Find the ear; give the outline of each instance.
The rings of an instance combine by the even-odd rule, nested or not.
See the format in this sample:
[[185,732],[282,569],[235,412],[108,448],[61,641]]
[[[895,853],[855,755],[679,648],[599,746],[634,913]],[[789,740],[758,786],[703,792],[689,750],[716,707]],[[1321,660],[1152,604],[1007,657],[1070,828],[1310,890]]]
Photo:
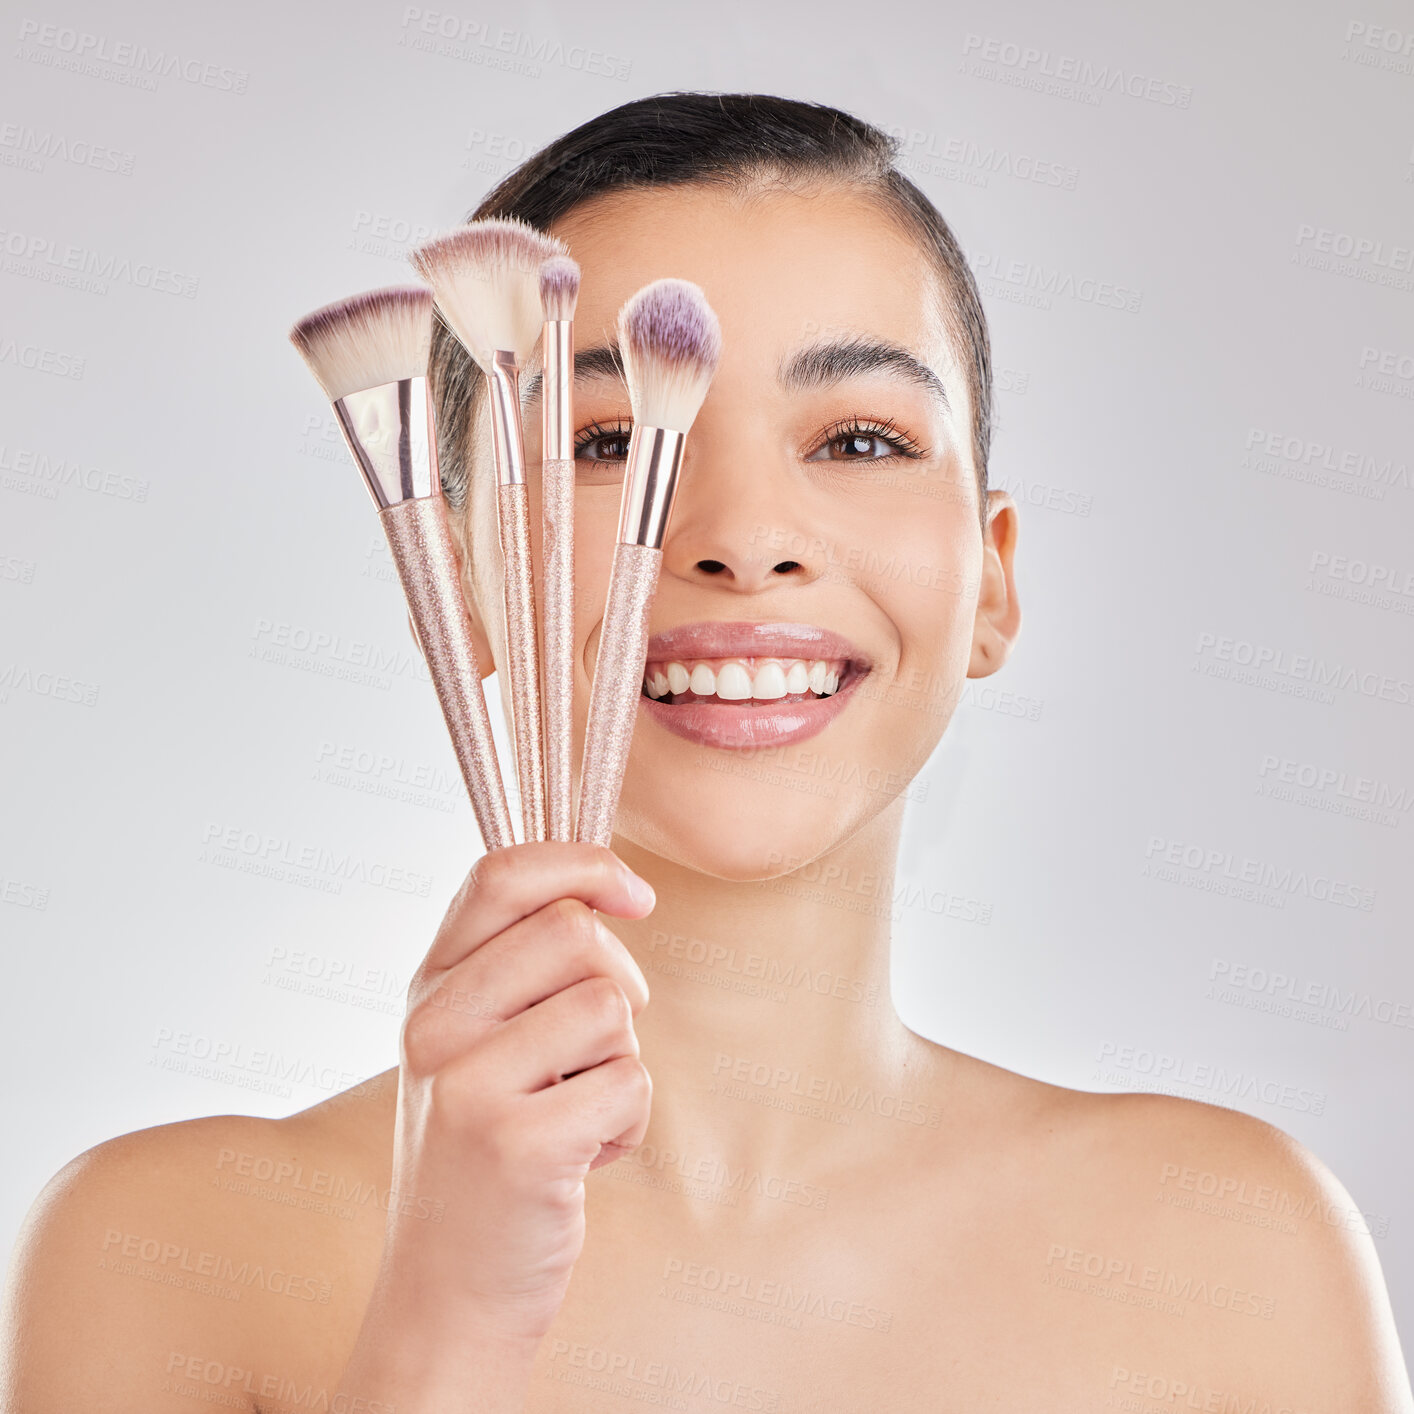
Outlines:
[[[470,623],[472,640],[477,659],[480,676],[483,680],[495,672],[495,659],[477,606],[469,568],[469,559],[464,540],[465,516],[446,506],[447,519],[458,575],[458,581]],[[425,661],[426,655],[418,636],[416,627],[409,612],[408,625],[413,641]]]
[[1009,492],[993,489],[988,492],[987,517],[983,540],[983,563],[979,586],[968,678],[982,678],[996,672],[1007,659],[1021,629],[1021,612],[1015,586],[1013,566],[1018,527],[1017,509]]

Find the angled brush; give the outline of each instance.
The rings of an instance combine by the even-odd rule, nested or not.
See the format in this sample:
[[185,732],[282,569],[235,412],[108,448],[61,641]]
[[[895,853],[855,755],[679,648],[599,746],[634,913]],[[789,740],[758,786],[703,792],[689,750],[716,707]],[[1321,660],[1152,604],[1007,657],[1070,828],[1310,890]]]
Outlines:
[[330,400],[350,450],[376,505],[487,851],[515,842],[438,476],[435,432],[426,378],[433,316],[431,293],[421,287],[379,289],[320,309],[295,324],[289,337]]

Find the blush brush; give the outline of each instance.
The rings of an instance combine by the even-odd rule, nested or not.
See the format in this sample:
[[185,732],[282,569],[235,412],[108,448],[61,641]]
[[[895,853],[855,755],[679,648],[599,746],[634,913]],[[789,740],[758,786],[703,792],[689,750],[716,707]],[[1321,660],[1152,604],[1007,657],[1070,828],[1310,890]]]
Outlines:
[[649,618],[661,567],[662,547],[677,488],[686,437],[698,413],[720,359],[719,323],[699,287],[681,279],[655,280],[630,298],[618,315],[618,343],[633,416],[622,494],[620,518],[593,680],[582,763],[576,839],[609,846],[638,707],[646,662]]
[[427,373],[433,313],[432,297],[424,287],[380,289],[319,309],[294,325],[289,337],[325,392],[379,514],[487,851],[514,844],[514,837],[440,485]]
[[548,258],[567,252],[563,243],[518,220],[490,219],[474,222],[413,251],[412,265],[432,286],[439,312],[486,376],[493,449],[497,471],[498,527],[505,574],[504,603],[513,733],[525,841],[545,840],[545,766],[540,681],[540,656],[530,538],[519,386],[520,368],[533,351],[542,326],[539,287],[539,269]]
[[573,402],[573,322],[580,282],[580,266],[567,256],[553,256],[539,268],[539,288],[543,318],[542,369],[542,524],[545,765],[548,839],[567,842],[574,838],[572,757],[574,672],[574,514],[575,482]]

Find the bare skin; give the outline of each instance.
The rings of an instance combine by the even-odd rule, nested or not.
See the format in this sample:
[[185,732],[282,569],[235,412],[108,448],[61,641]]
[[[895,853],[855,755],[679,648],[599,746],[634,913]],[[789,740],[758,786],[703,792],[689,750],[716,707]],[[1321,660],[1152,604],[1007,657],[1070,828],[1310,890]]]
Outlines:
[[[55,1178],[30,1219],[11,1283],[6,1409],[188,1411],[206,1397],[243,1410],[611,1411],[634,1401],[690,1410],[1281,1409],[1311,1413],[1414,1410],[1375,1253],[1352,1199],[1317,1159],[1272,1125],[1213,1106],[1153,1095],[1098,1095],[1049,1086],[966,1056],[909,1031],[889,1003],[889,910],[906,785],[938,743],[963,680],[999,669],[1018,636],[1015,506],[995,491],[980,534],[964,384],[936,306],[936,280],[914,242],[853,192],[759,192],[748,198],[688,188],[579,209],[557,226],[586,271],[575,336],[581,350],[602,342],[623,299],[651,278],[676,274],[701,283],[723,323],[724,360],[692,435],[654,611],[653,631],[699,620],[797,621],[841,631],[870,655],[869,687],[802,749],[738,754],[695,745],[640,717],[613,852],[657,891],[654,907],[634,901],[610,855],[587,846],[524,845],[472,870],[412,987],[400,1068],[281,1122],[228,1116],[161,1127],[99,1145]],[[597,376],[577,388],[577,421],[611,431],[586,450],[577,504],[578,734],[582,738],[619,495],[612,430],[630,411],[618,381]],[[795,352],[843,334],[907,348],[938,375],[948,407],[915,381],[877,370],[812,387],[782,386],[777,373]],[[487,660],[501,661],[494,524],[479,474],[464,547],[466,592]],[[852,419],[906,433],[916,455],[889,457],[872,433],[833,432]],[[890,554],[921,573],[892,574],[850,547]]]

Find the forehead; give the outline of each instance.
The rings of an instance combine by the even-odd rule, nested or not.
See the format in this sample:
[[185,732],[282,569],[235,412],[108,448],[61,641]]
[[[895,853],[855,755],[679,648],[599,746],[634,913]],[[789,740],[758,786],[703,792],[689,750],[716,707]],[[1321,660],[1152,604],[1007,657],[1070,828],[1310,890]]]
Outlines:
[[576,317],[576,344],[582,348],[612,340],[618,310],[635,291],[656,278],[675,276],[699,283],[723,326],[723,363],[714,387],[731,377],[774,378],[783,357],[800,347],[853,335],[874,336],[908,349],[937,372],[956,411],[966,407],[966,390],[943,317],[944,287],[928,251],[875,200],[858,187],[832,184],[803,190],[757,187],[744,192],[723,187],[687,186],[608,194],[576,207],[551,229],[567,241],[584,274]]

